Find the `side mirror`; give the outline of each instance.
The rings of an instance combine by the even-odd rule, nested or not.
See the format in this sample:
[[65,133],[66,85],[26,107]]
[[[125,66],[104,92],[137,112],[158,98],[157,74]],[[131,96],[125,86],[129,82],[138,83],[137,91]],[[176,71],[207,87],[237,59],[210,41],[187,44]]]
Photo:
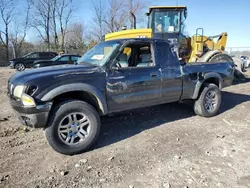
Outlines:
[[116,65],[118,61],[116,60],[118,59],[114,59],[110,67],[110,70],[114,71],[118,71],[119,69],[118,65],[117,67]]
[[111,70],[115,71],[119,71],[119,67],[113,66],[112,65]]

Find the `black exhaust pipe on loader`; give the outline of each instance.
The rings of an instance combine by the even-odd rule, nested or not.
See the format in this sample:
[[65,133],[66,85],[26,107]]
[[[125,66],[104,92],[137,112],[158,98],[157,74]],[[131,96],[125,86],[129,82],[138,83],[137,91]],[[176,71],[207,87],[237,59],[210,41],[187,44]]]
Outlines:
[[131,15],[133,19],[133,29],[136,29],[136,17],[134,13],[132,12],[130,12]]

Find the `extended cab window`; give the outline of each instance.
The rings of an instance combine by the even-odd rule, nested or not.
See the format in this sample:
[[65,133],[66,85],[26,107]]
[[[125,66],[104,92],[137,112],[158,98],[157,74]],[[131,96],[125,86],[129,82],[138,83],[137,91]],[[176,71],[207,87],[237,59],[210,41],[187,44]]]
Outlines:
[[117,67],[124,68],[130,67],[132,68],[147,67],[151,67],[155,65],[153,59],[152,48],[150,43],[134,43],[125,47],[120,55],[118,56],[116,64]]
[[175,62],[176,60],[173,55],[172,50],[168,43],[166,42],[157,42],[156,44],[158,60],[160,64],[164,67],[180,66],[176,63]]

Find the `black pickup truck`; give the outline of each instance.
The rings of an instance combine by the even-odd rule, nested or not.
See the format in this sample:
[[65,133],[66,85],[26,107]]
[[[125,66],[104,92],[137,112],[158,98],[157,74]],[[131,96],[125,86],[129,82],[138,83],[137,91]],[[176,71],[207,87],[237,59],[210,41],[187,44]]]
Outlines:
[[25,125],[37,128],[44,128],[46,137],[52,148],[61,153],[70,155],[79,153],[87,150],[97,139],[101,126],[100,117],[111,113],[165,103],[175,102],[189,100],[194,100],[194,112],[199,115],[205,117],[215,116],[218,111],[221,103],[221,88],[231,85],[233,78],[234,70],[234,66],[231,62],[219,63],[198,63],[190,64],[180,63],[175,52],[172,49],[167,41],[158,39],[121,39],[111,41],[101,42],[89,51],[77,61],[79,64],[41,68],[17,73],[10,78],[8,84],[8,93],[12,107],[16,111],[21,122]]

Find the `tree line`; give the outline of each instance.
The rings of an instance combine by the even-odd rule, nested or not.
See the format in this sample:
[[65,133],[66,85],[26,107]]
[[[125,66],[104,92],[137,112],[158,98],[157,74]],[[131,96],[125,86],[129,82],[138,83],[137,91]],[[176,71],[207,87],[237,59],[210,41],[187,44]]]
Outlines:
[[[80,3],[80,1],[72,0],[0,0],[0,61],[7,61],[11,58],[22,56],[26,53],[35,49],[44,50],[64,51],[69,49],[78,50],[86,50],[103,39],[103,36],[107,33],[118,31],[125,25],[129,28],[133,28],[133,20],[130,13],[132,13],[140,17],[145,7],[145,2],[141,0],[104,0],[89,0],[91,3],[92,14],[91,23],[85,24],[84,20],[80,22],[75,20],[77,9],[76,3]],[[39,42],[27,42],[27,35],[32,31],[33,31],[32,35],[35,35],[39,37]],[[139,23],[143,23],[143,19],[138,19]],[[83,15],[82,17],[88,17],[88,15]],[[24,3],[26,7],[22,7]]]

